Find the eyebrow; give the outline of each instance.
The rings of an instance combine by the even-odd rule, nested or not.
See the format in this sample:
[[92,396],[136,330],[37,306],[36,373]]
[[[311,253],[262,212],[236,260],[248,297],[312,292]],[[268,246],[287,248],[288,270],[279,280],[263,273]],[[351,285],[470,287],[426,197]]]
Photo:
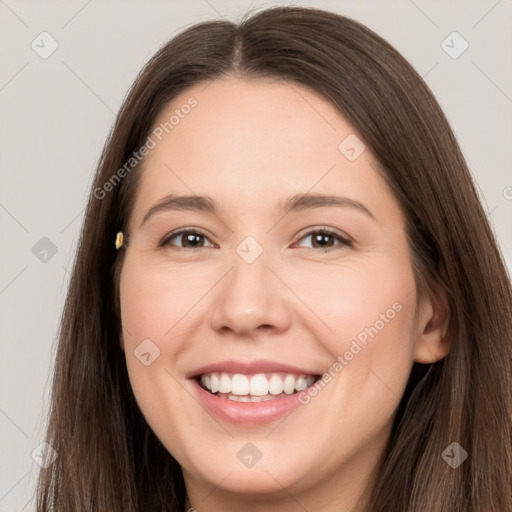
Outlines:
[[[374,216],[368,208],[360,202],[350,198],[333,195],[329,195],[314,193],[305,193],[292,196],[278,206],[278,211],[284,215],[289,213],[324,207],[350,207],[365,214],[375,220]],[[169,194],[163,198],[150,208],[143,218],[141,226],[151,217],[160,212],[169,211],[190,211],[203,212],[217,215],[219,211],[217,204],[213,199],[207,196],[189,195],[191,196],[178,196],[173,194]]]

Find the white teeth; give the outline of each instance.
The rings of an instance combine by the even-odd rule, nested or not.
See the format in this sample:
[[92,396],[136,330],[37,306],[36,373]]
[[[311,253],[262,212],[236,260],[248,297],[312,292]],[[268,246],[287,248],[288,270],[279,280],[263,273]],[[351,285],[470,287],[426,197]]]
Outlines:
[[272,400],[277,399],[281,397],[288,396],[284,393],[276,396],[272,395],[258,396],[240,396],[231,394],[227,394],[217,395],[221,398],[230,399],[228,400],[243,402],[258,402]]
[[231,391],[231,379],[227,374],[223,373],[222,372],[219,382],[219,392],[222,393],[230,393]]
[[269,384],[267,378],[261,374],[257,374],[252,377],[250,381],[250,394],[254,396],[263,396],[268,394],[269,388]]
[[297,391],[301,391],[307,388],[306,378],[300,377],[296,380],[295,385],[295,387]]
[[280,376],[275,374],[270,378],[269,385],[269,393],[273,395],[277,395],[282,393],[283,389],[283,382]]
[[231,393],[235,395],[249,395],[249,381],[246,375],[240,374],[234,374],[231,380]]
[[284,381],[283,385],[283,389],[286,394],[291,394],[294,392],[295,384],[295,379],[293,375],[287,375],[287,376]]
[[[210,378],[211,380],[211,387],[208,389],[210,389],[212,393],[214,393],[218,392],[219,388],[219,378],[217,374],[216,373],[212,373]],[[207,385],[205,386],[208,387]],[[207,384],[207,380],[206,383]]]
[[311,376],[275,373],[271,374],[260,374],[248,375],[237,373],[233,374],[215,372],[202,375],[200,381],[202,386],[207,389],[212,393],[218,393],[218,396],[236,401],[251,402],[256,402],[293,394],[295,392],[302,391],[314,383],[315,377]]

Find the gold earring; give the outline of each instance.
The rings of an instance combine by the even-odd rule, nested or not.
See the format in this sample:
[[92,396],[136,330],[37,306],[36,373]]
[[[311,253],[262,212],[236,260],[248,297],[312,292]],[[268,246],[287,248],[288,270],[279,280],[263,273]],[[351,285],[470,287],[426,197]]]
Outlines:
[[116,237],[115,246],[118,251],[122,246],[123,246],[124,240],[123,232],[118,232]]

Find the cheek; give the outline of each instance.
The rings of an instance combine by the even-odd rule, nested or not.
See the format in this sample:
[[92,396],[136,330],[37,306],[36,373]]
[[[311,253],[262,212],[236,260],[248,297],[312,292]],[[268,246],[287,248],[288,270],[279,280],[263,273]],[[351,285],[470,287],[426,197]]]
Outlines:
[[[394,263],[384,256],[379,263],[367,264],[355,261],[337,265],[325,265],[294,276],[289,275],[288,282],[307,308],[297,307],[304,313],[299,320],[308,322],[307,328],[315,332],[329,350],[330,355],[334,357],[341,354],[350,347],[351,342],[356,338],[362,346],[377,337],[389,339],[393,338],[405,340],[404,333],[409,332],[411,316],[414,312],[416,298],[414,276],[406,261],[403,265]],[[389,336],[381,336],[385,331]],[[304,279],[303,275],[308,275],[308,279]]]
[[[175,325],[181,315],[182,305],[185,300],[182,289],[177,290],[173,283],[166,282],[158,273],[146,270],[148,266],[126,258],[120,280],[120,296],[121,316],[126,362],[134,391],[141,390],[156,379],[160,378],[160,374],[166,369],[173,370],[173,362],[180,349],[179,338],[175,336]],[[174,343],[168,343],[171,338]]]
[[178,372],[175,362],[180,360],[180,353],[185,349],[187,336],[184,330],[186,323],[184,315],[190,308],[189,303],[198,300],[197,293],[185,286],[180,286],[181,279],[165,277],[161,272],[148,271],[147,266],[131,261],[127,258],[121,274],[120,291],[121,315],[126,362],[130,383],[137,403],[146,420],[155,434],[179,460],[184,457],[182,444],[175,442],[169,445],[169,439],[174,440],[181,423],[192,424],[187,416],[190,405],[187,401],[188,397],[179,381]]
[[[314,320],[316,325],[315,332],[327,333],[319,338],[331,362],[328,375],[324,374],[327,382],[326,387],[331,388],[339,402],[345,404],[363,421],[367,414],[375,414],[374,419],[383,423],[397,406],[404,391],[413,361],[414,344],[413,333],[413,321],[416,304],[415,278],[407,261],[399,262],[383,258],[379,265],[348,265],[341,269],[326,269],[325,274],[318,272],[307,288],[303,286],[302,294],[307,291],[308,306],[322,321]],[[340,421],[345,421],[346,408],[338,413]],[[312,331],[313,322],[307,326]]]
[[121,275],[120,290],[121,318],[126,337],[134,343],[139,342],[146,338],[150,338],[163,347],[167,345],[176,346],[175,344],[163,343],[171,337],[175,338],[176,331],[182,328],[186,323],[185,315],[192,310],[204,292],[198,288],[199,280],[176,269],[166,272],[154,267],[149,267],[141,263],[127,259]]

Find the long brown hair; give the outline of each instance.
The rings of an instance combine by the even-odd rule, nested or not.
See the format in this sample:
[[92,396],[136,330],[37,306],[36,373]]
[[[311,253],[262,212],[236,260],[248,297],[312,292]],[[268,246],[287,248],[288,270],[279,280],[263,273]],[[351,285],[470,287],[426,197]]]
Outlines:
[[[118,281],[123,255],[114,248],[115,233],[126,227],[142,165],[125,166],[151,133],[157,115],[170,100],[192,85],[225,76],[281,78],[311,88],[330,100],[357,130],[380,163],[383,172],[405,214],[415,276],[421,293],[441,289],[447,298],[450,311],[450,353],[436,364],[414,364],[371,495],[368,512],[421,512],[427,511],[512,512],[512,294],[506,269],[457,141],[432,92],[407,61],[386,41],[356,21],[316,8],[274,7],[245,18],[238,24],[225,20],[200,23],[183,31],[159,50],[140,73],[125,100],[104,149],[90,194],[59,333],[46,440],[59,455],[49,467],[40,471],[37,494],[37,510],[124,512],[182,511],[185,503],[185,488],[180,466],[152,432],[135,402],[119,342],[120,326]],[[454,441],[466,450],[469,456],[456,470],[446,463],[441,453]]]

